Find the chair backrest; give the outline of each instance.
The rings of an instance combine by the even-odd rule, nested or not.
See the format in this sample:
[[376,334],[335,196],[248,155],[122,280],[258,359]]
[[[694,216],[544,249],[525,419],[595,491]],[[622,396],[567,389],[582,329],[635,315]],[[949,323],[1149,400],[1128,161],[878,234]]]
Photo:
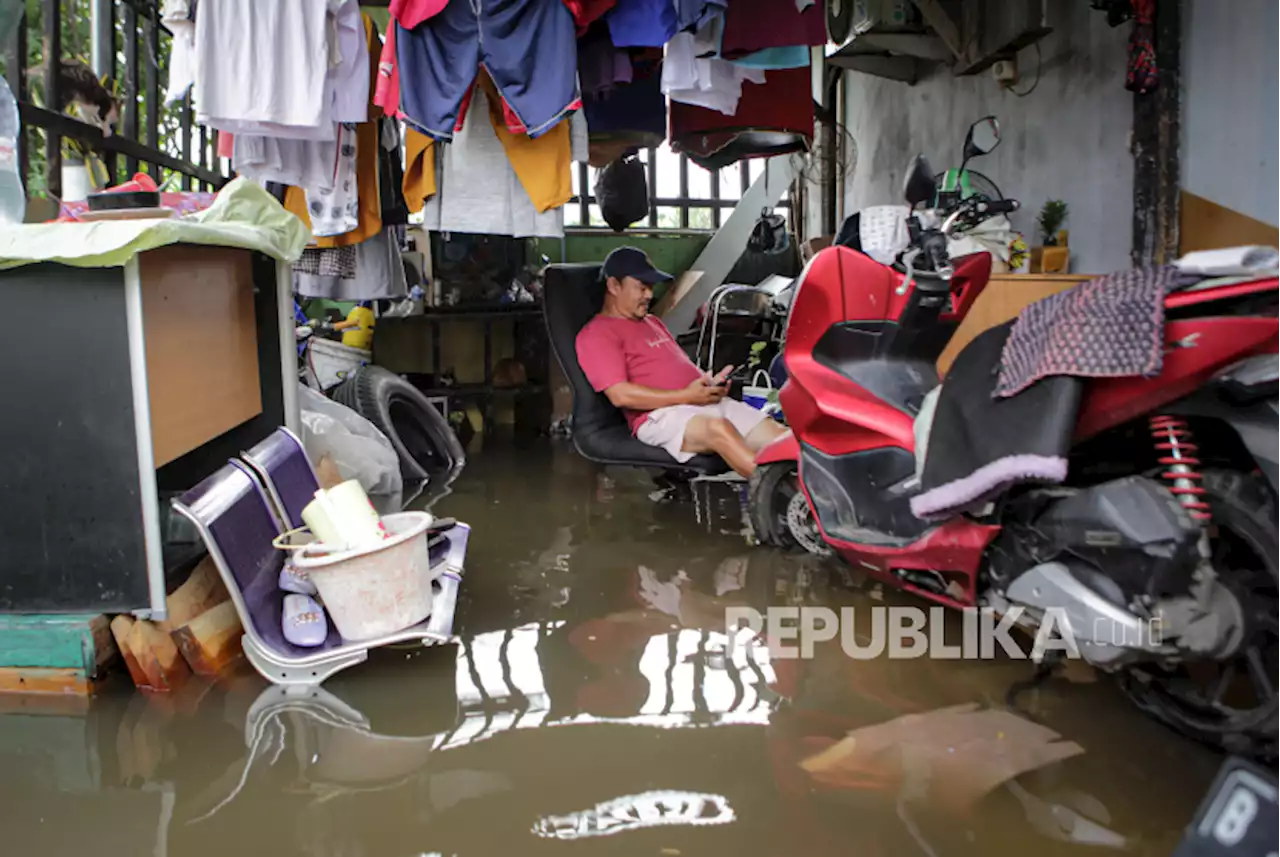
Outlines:
[[584,325],[600,311],[604,301],[605,286],[600,276],[600,264],[552,264],[546,271],[544,281],[544,311],[551,346],[571,386],[573,405],[574,435],[626,424],[624,416],[604,395],[594,390],[582,370],[576,353],[576,336]]
[[173,502],[174,508],[196,526],[235,603],[246,631],[261,639],[274,640],[281,637],[278,577],[285,555],[271,543],[281,531],[265,493],[245,466],[233,460]]
[[281,522],[288,530],[303,526],[301,513],[320,487],[317,476],[299,438],[286,428],[281,427],[241,456],[256,473],[263,484]]

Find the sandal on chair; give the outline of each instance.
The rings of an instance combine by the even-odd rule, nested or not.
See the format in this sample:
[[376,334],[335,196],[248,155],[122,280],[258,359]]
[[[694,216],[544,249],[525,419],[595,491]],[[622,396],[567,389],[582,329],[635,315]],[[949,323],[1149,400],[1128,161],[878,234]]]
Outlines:
[[280,572],[278,580],[278,586],[282,591],[308,596],[315,596],[318,591],[315,585],[309,578],[306,573],[295,566],[290,558],[285,563]]
[[291,594],[284,597],[282,616],[282,630],[286,640],[294,645],[304,647],[317,647],[324,643],[328,634],[327,618],[323,610],[315,600],[306,595]]

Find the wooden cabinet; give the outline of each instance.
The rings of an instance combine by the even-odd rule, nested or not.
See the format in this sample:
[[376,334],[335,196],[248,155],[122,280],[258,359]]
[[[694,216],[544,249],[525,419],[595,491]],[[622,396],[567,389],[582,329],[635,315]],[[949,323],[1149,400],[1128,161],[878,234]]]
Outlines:
[[253,251],[221,247],[177,245],[144,252],[119,267],[79,268],[44,262],[0,271],[0,285],[9,321],[0,337],[0,357],[5,368],[0,409],[0,612],[163,613],[165,572],[161,506],[167,494],[185,491],[282,424],[298,430],[297,373],[289,267]]

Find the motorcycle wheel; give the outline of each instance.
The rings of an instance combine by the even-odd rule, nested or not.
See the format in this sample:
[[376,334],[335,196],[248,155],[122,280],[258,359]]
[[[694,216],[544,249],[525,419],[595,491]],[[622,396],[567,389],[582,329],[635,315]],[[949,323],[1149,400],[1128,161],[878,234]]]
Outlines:
[[788,548],[797,544],[787,525],[786,514],[791,497],[797,493],[797,470],[794,462],[780,462],[759,466],[751,476],[748,491],[748,508],[750,520],[759,542],[773,547]]
[[1235,656],[1225,661],[1191,662],[1169,668],[1142,666],[1120,676],[1122,689],[1139,708],[1185,735],[1224,751],[1273,761],[1277,755],[1277,649],[1280,642],[1280,574],[1277,567],[1277,554],[1280,550],[1275,499],[1268,488],[1251,476],[1231,471],[1205,471],[1203,479],[1204,499],[1210,506],[1212,522],[1209,534],[1213,565],[1221,580],[1236,591],[1246,608],[1246,637]]
[[809,553],[819,556],[828,556],[833,552],[823,541],[803,493],[799,491],[796,462],[779,462],[758,467],[751,479],[748,491],[748,506],[751,522],[759,540],[764,544],[787,549],[799,546]]

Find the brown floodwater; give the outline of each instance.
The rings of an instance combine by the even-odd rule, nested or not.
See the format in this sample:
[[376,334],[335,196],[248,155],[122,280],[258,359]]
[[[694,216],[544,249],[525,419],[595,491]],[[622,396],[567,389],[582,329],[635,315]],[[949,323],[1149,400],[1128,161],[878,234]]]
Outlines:
[[858,579],[838,563],[755,548],[747,542],[735,485],[701,486],[694,501],[657,503],[641,473],[597,470],[562,443],[542,442],[478,453],[434,511],[472,523],[473,532],[456,622],[458,646],[388,648],[309,693],[289,696],[248,670],[214,686],[194,681],[170,696],[148,697],[117,681],[80,710],[0,713],[0,854],[190,857],[592,854],[683,855],[841,855],[911,857],[1098,854],[1169,855],[1217,770],[1220,758],[1143,717],[1108,680],[1078,669],[1008,699],[1011,688],[1034,671],[1027,661],[850,659],[835,640],[806,660],[775,658],[759,644],[726,645],[724,610],[732,606],[822,605],[853,608],[858,617],[878,605],[915,603]]

